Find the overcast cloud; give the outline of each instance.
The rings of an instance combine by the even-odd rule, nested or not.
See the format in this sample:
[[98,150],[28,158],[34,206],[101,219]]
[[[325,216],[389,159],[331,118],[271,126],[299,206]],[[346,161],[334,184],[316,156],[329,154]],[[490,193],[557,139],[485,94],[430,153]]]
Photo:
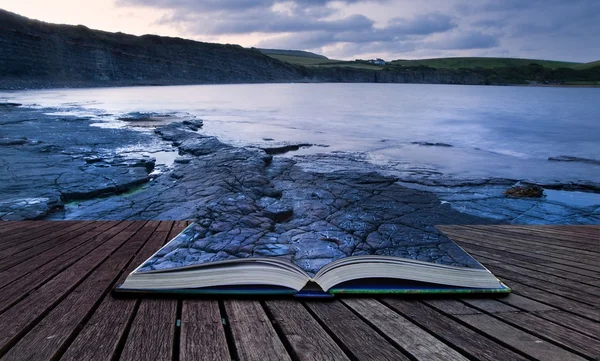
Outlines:
[[160,17],[149,24],[149,29],[173,29],[168,33],[203,41],[234,42],[246,46],[309,50],[334,58],[352,59],[357,58],[382,57],[388,60],[403,58],[417,58],[447,56],[505,56],[565,60],[586,62],[600,59],[600,0],[394,0],[119,0],[114,0],[117,7],[158,12]]

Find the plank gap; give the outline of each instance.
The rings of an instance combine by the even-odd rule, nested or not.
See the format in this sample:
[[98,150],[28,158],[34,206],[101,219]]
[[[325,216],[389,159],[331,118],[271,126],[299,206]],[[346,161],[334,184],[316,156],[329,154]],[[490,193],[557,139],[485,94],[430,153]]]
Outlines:
[[360,361],[345,344],[346,343],[342,342],[333,330],[331,330],[323,320],[321,320],[311,308],[307,306],[305,302],[302,302],[302,305],[307,311],[317,322],[327,333],[340,348],[346,355],[351,361]]
[[[382,331],[376,326],[368,319],[348,305],[344,300],[340,300],[343,305],[360,319],[368,325],[388,342],[401,352],[408,358],[412,361],[420,361],[416,357],[406,350],[384,332]],[[383,306],[389,309],[400,316],[397,312],[386,305],[382,303]]]
[[300,358],[295,350],[286,336],[284,332],[269,308],[266,306],[265,302],[261,300],[260,303],[264,311],[281,341],[288,354],[293,361],[300,361]]
[[219,309],[220,313],[226,338],[228,348],[231,360],[234,361],[238,361],[239,359],[237,349],[233,335],[233,333],[227,313],[223,299],[218,301]]
[[178,299],[177,302],[176,315],[176,319],[174,333],[173,344],[172,361],[179,361],[180,357],[180,353],[181,331],[181,327],[182,311],[183,303],[181,299]]
[[116,361],[120,360],[121,355],[124,348],[132,326],[134,320],[138,312],[140,305],[140,299],[136,299],[133,310],[129,316],[121,338],[116,345],[115,350],[111,358],[111,361]]

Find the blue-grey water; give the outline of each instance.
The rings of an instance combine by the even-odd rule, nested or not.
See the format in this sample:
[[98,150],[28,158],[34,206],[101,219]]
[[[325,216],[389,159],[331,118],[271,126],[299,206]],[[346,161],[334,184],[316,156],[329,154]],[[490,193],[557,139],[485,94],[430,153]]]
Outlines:
[[[600,165],[591,163],[549,161],[548,157],[567,156],[600,160],[600,88],[507,87],[397,84],[253,84],[249,85],[214,85],[44,90],[0,92],[0,100],[13,101],[35,106],[56,108],[55,113],[88,115],[94,118],[97,126],[120,127],[127,123],[116,119],[129,112],[188,113],[204,120],[204,133],[215,135],[224,141],[238,145],[266,146],[286,142],[299,142],[323,145],[302,150],[294,154],[329,153],[350,154],[382,167],[392,173],[408,176],[438,176],[458,178],[486,178],[493,177],[530,180],[537,182],[585,182],[600,183]],[[453,147],[437,147],[417,145],[410,142],[447,143]]]

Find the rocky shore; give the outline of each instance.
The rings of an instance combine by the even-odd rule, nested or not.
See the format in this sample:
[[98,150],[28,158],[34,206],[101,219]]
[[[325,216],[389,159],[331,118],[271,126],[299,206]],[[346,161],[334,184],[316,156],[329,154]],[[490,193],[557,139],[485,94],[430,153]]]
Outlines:
[[[218,138],[202,135],[202,120],[191,118],[183,120],[174,118],[172,123],[155,127],[108,129],[91,125],[91,119],[52,114],[52,109],[31,109],[11,105],[0,110],[0,148],[2,152],[0,178],[0,220],[40,219],[195,219],[203,230],[202,234],[216,243],[230,239],[284,239],[287,243],[325,237],[335,243],[350,239],[358,246],[381,245],[400,237],[413,239],[417,253],[421,242],[428,244],[442,236],[433,226],[438,224],[515,223],[596,223],[600,221],[600,210],[593,207],[577,209],[537,199],[509,199],[502,195],[507,183],[456,184],[452,187],[404,183],[399,179],[377,173],[375,168],[346,155],[323,154],[297,158],[270,155],[268,149],[235,147],[220,142]],[[173,164],[161,164],[153,154],[172,154]],[[153,116],[155,121],[165,122],[165,117]],[[291,144],[288,150],[298,149]]]

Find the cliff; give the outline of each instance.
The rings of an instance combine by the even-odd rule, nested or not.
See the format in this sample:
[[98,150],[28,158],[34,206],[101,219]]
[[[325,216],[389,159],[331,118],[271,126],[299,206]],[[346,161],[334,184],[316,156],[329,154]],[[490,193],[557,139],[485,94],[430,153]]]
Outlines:
[[0,9],[0,88],[46,87],[51,86],[85,86],[153,84],[188,84],[197,83],[272,82],[298,80],[300,76],[296,67],[269,57],[254,49],[246,49],[241,46],[205,43],[182,39],[149,35],[137,36],[92,30],[82,26],[57,25],[29,19]]

